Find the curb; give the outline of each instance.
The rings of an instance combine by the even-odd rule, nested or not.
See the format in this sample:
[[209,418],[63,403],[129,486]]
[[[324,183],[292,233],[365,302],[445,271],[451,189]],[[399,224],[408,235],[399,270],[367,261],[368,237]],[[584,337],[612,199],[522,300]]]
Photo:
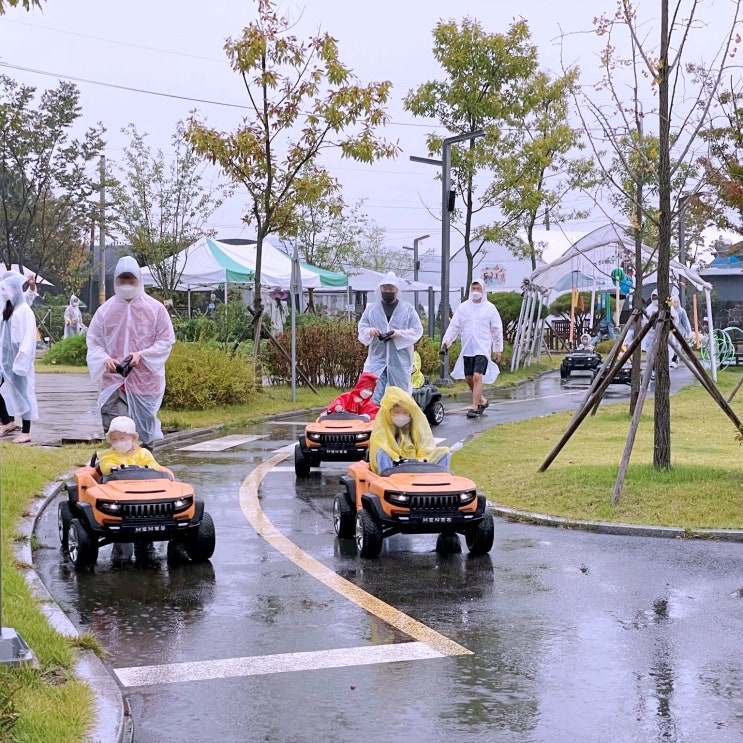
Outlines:
[[568,529],[573,529],[602,534],[611,535],[649,537],[661,537],[679,539],[701,539],[734,542],[743,542],[743,530],[711,529],[685,529],[678,527],[650,526],[608,522],[598,522],[570,519],[523,511],[493,504],[488,505],[493,514],[507,520]]
[[[89,686],[93,693],[95,723],[85,736],[88,743],[121,743],[132,740],[133,724],[120,687],[104,663],[92,650],[78,651],[73,669],[75,676]],[[80,637],[79,631],[50,594],[33,566],[33,551],[31,547],[31,540],[42,513],[61,491],[65,480],[73,474],[74,469],[63,474],[44,488],[41,497],[34,499],[27,512],[16,524],[17,531],[23,539],[16,543],[14,550],[19,569],[50,626],[60,634],[72,638]],[[212,432],[215,428],[188,429],[170,434],[154,444],[156,449],[202,437]]]
[[[76,677],[89,685],[93,693],[94,715],[95,722],[86,735],[86,741],[93,743],[122,743],[131,733],[131,721],[119,687],[101,659],[92,650],[78,651],[73,670]],[[31,539],[41,514],[62,489],[64,478],[72,473],[72,469],[58,480],[47,485],[41,497],[33,501],[27,514],[17,524],[18,532],[24,539],[16,544],[14,552],[19,563],[18,567],[51,627],[60,634],[72,638],[80,637],[79,631],[49,593],[33,566],[33,552],[31,548]]]

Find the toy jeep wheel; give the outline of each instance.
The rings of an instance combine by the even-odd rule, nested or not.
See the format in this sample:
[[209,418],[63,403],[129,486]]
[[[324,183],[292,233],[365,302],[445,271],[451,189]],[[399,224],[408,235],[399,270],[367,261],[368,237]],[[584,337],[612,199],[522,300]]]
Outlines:
[[305,478],[309,477],[310,471],[310,463],[308,459],[304,454],[300,445],[298,443],[295,447],[294,463],[295,467],[295,474],[297,478]]
[[345,493],[337,493],[333,503],[333,523],[337,536],[343,538],[353,538],[355,531],[355,517],[354,510],[349,502]]
[[370,558],[375,558],[380,554],[383,540],[381,528],[374,520],[367,510],[362,509],[357,512],[356,517],[356,523],[355,536],[358,552],[361,557]]
[[68,554],[72,562],[76,568],[80,568],[94,565],[97,560],[98,554],[98,545],[94,541],[78,519],[72,518],[67,531]]
[[215,528],[211,515],[204,511],[199,527],[194,533],[187,536],[185,542],[185,550],[190,559],[196,562],[205,562],[213,555],[215,548]]
[[58,510],[58,532],[61,546],[65,553],[68,549],[68,534],[69,526],[73,518],[69,503],[68,501],[63,501],[59,503]]
[[465,531],[465,537],[467,546],[470,552],[475,555],[480,555],[488,553],[492,548],[494,540],[494,520],[492,514],[485,514],[480,522]]
[[438,425],[443,422],[445,413],[443,403],[440,401],[436,401],[427,407],[425,413],[426,417],[431,425]]

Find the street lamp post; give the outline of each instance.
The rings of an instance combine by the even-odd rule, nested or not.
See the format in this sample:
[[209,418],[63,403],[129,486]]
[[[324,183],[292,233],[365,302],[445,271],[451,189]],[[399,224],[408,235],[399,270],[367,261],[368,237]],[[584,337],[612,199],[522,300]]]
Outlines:
[[[679,214],[678,218],[679,242],[679,263],[685,266],[686,264],[685,225],[685,209],[687,201],[690,197],[689,195],[683,195],[679,197]],[[685,308],[686,292],[685,276],[679,279],[679,301],[680,307]]]
[[[408,246],[403,246],[403,249],[413,251],[414,265],[414,272],[413,277],[416,282],[418,281],[420,264],[419,255],[419,243],[425,239],[429,238],[431,235],[424,235],[414,239],[412,248]],[[414,292],[414,300],[416,312],[418,311],[418,293],[416,289]]]
[[[442,160],[413,156],[409,156],[412,161],[441,166],[442,172],[442,243],[441,266],[441,312],[440,331],[442,339],[448,326],[449,316],[450,226],[450,214],[453,209],[453,205],[450,201],[451,183],[451,146],[457,143],[485,136],[484,129],[443,139],[442,146]],[[445,357],[441,366],[441,376],[437,383],[444,384],[452,384],[448,370],[448,361]]]

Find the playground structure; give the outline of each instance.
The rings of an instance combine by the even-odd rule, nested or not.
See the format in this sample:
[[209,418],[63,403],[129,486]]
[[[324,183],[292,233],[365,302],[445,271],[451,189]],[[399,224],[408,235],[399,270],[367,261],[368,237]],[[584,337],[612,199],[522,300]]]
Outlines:
[[[606,311],[606,319],[618,327],[623,297],[630,294],[633,284],[631,273],[636,248],[633,232],[630,226],[611,223],[593,231],[576,242],[561,256],[551,263],[536,269],[523,286],[523,300],[514,342],[511,370],[539,362],[544,345],[544,336],[547,326],[541,310],[558,296],[571,291],[572,297],[570,319],[569,345],[576,336],[575,313],[579,292],[591,291],[590,317],[594,317],[597,306]],[[711,285],[690,268],[674,260],[670,260],[671,283],[683,282],[704,294],[707,327],[712,328]],[[717,344],[708,339],[706,351],[712,376],[716,381],[717,367]],[[643,259],[649,268],[656,260],[655,249],[642,244],[641,248]],[[695,334],[699,333],[697,315],[694,311],[693,316]],[[614,302],[614,317],[610,312],[610,295]],[[740,339],[743,359],[743,332]]]

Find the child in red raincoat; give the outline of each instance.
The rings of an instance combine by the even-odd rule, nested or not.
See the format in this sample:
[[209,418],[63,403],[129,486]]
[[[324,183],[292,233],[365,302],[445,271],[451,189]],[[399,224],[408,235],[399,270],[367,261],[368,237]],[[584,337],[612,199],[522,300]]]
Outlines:
[[370,400],[378,380],[377,376],[369,372],[363,372],[352,390],[340,395],[330,403],[320,417],[333,413],[342,412],[369,416],[369,420],[373,420],[380,407]]

